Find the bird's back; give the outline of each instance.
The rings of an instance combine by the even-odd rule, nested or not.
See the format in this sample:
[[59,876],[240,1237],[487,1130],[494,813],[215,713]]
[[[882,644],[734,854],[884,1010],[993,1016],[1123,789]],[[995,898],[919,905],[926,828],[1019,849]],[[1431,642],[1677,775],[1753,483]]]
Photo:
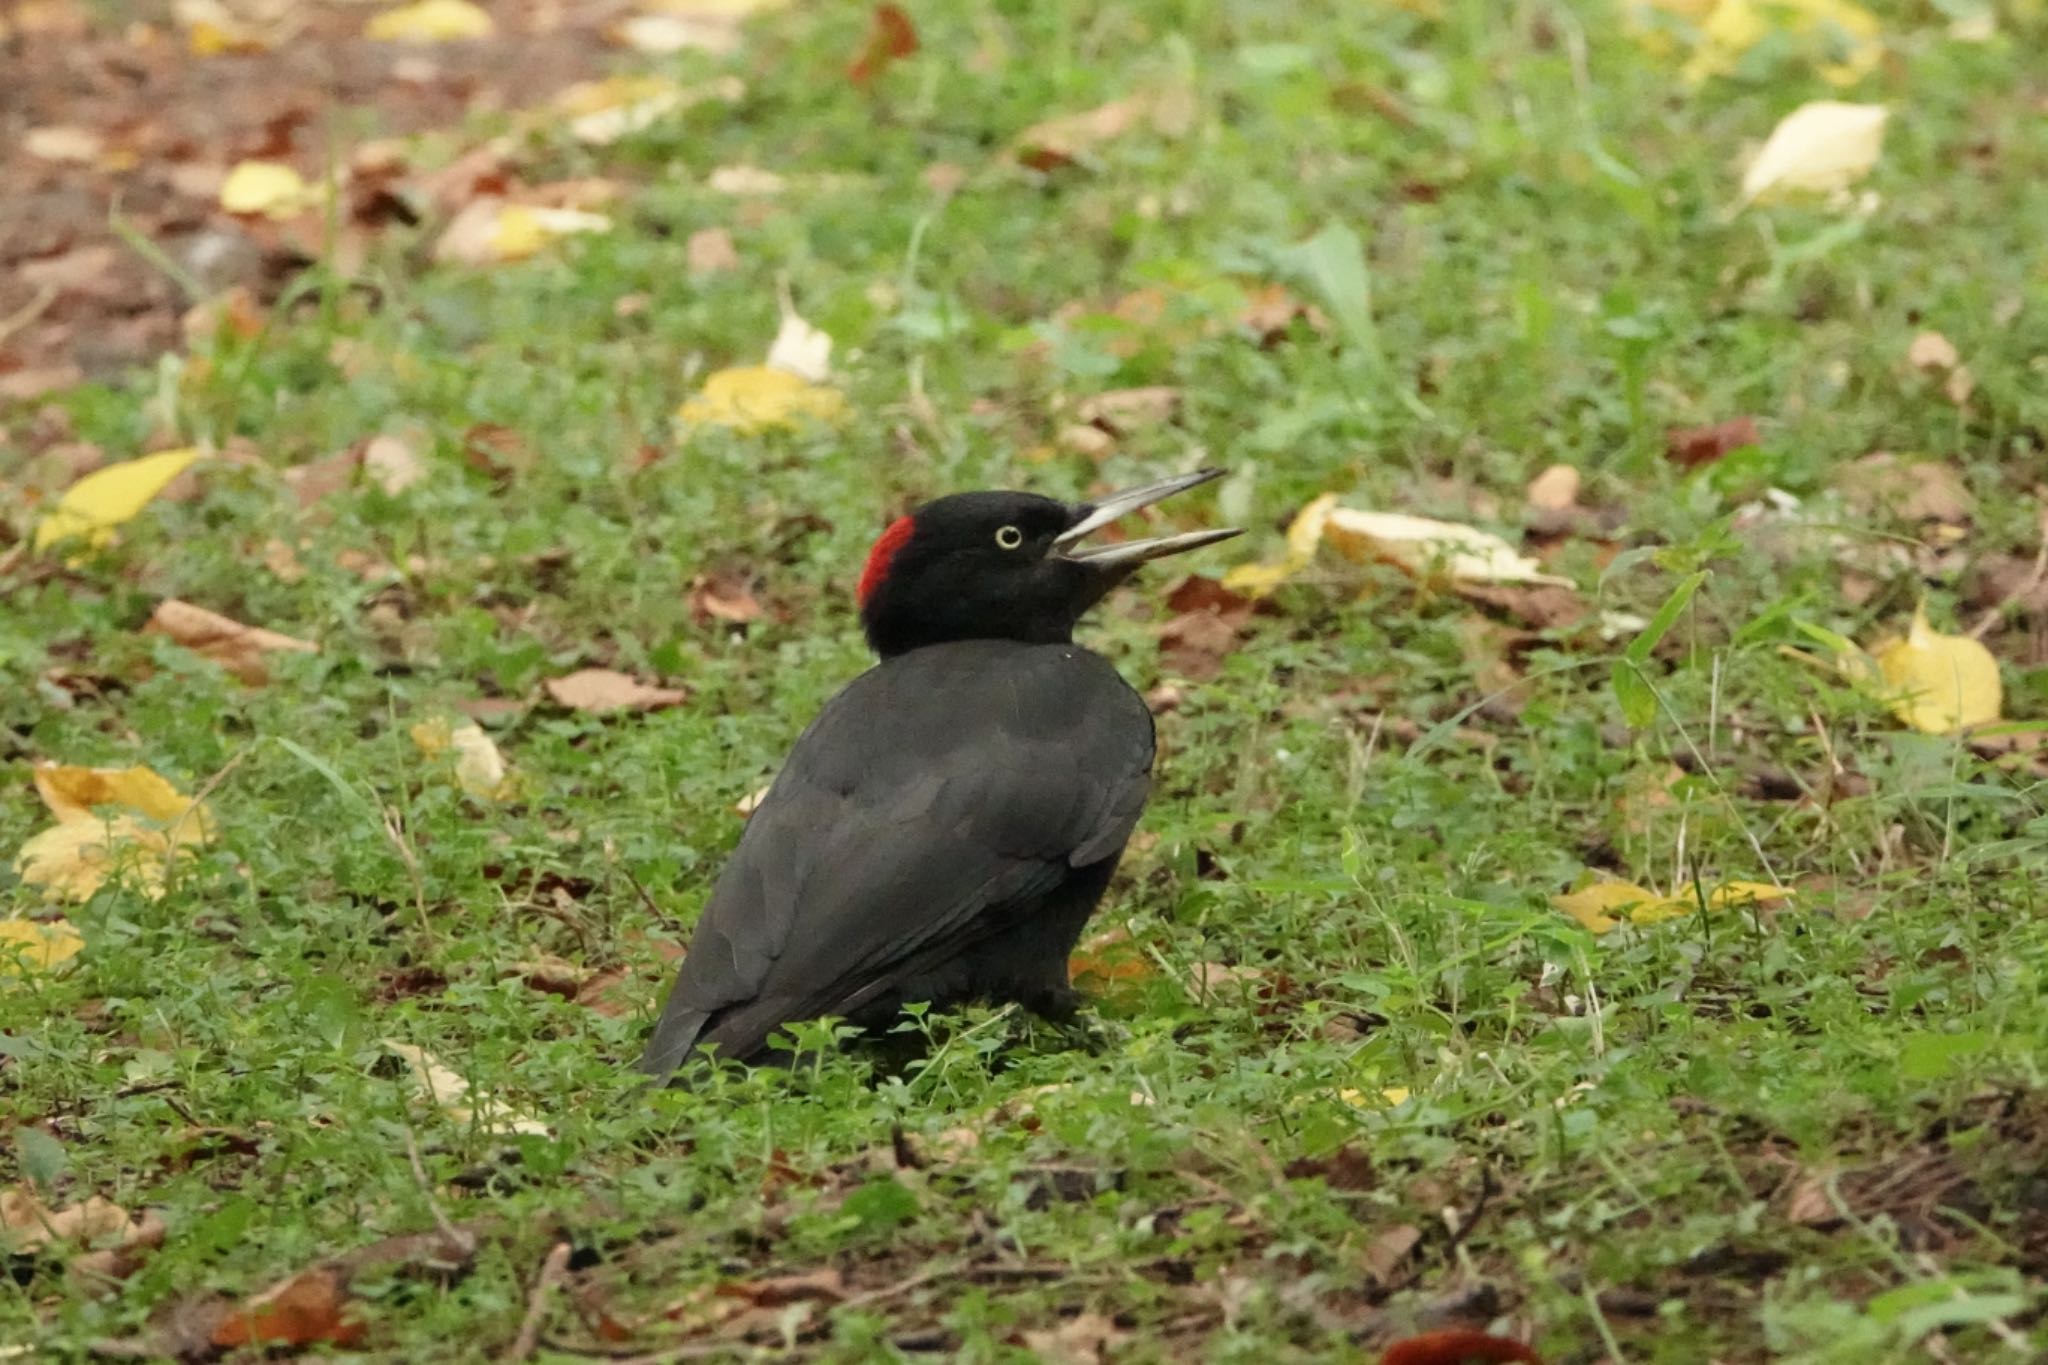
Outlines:
[[[1152,721],[1142,701],[1104,659],[1076,645],[973,640],[925,647],[888,659],[835,695],[799,740],[749,825],[707,904],[642,1067],[658,1076],[669,1073],[693,1047],[716,1043],[724,1057],[753,1058],[783,1022],[891,1005],[906,984],[971,991],[989,984],[950,973],[950,966],[1034,914],[1072,915],[1075,897],[1085,889],[1084,919],[1144,806],[1153,752]],[[1064,987],[1064,929],[1052,936]]]

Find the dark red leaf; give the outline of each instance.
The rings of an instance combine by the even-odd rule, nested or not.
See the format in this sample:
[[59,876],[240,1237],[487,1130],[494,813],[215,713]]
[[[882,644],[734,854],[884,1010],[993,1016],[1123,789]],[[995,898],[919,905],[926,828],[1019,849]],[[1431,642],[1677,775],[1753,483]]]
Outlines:
[[1541,1357],[1528,1345],[1511,1339],[1471,1330],[1443,1330],[1418,1334],[1398,1341],[1389,1346],[1381,1357],[1381,1365],[1468,1365],[1472,1362],[1522,1362],[1526,1365],[1543,1365]]
[[894,61],[915,54],[919,49],[919,40],[911,20],[898,5],[886,2],[875,6],[871,28],[862,52],[848,68],[848,77],[857,86],[868,86]]

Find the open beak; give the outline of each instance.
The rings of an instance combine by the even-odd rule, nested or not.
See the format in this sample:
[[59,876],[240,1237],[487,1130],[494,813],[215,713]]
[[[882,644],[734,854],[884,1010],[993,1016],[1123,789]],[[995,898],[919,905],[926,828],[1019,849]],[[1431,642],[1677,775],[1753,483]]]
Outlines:
[[1216,543],[1241,534],[1243,528],[1220,528],[1084,548],[1077,543],[1091,533],[1132,512],[1154,504],[1180,492],[1223,476],[1224,470],[1211,468],[1111,494],[1088,506],[1079,520],[1053,540],[1052,555],[1099,568],[1134,568],[1141,563]]

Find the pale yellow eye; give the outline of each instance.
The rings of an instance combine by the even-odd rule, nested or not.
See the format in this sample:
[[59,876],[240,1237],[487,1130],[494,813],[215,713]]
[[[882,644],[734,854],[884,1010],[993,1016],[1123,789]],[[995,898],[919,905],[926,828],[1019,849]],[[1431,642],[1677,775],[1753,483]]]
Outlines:
[[1023,544],[1024,536],[1020,528],[1013,525],[1006,525],[996,529],[995,540],[999,547],[1005,550],[1015,550]]

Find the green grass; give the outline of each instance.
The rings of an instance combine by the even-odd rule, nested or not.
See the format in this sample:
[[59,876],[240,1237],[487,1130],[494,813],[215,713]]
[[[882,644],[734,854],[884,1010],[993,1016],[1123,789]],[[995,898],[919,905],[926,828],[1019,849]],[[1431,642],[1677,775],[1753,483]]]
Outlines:
[[[104,1293],[18,1257],[0,1334],[66,1359],[191,1295],[244,1295],[378,1238],[482,1219],[466,1274],[370,1268],[357,1277],[367,1359],[489,1359],[513,1340],[549,1245],[570,1240],[577,1291],[632,1333],[613,1353],[728,1341],[733,1357],[1020,1359],[1077,1313],[1113,1319],[1116,1359],[1352,1360],[1418,1325],[1492,1322],[1566,1361],[2022,1359],[2047,1349],[2048,1212],[2041,1185],[2048,839],[2038,773],[1899,726],[1881,706],[1787,655],[1805,621],[1864,641],[1901,626],[1920,597],[1948,630],[1977,621],[1986,566],[2035,554],[2048,413],[2048,136],[2036,19],[1981,45],[1946,39],[1944,5],[1887,7],[1888,62],[1847,96],[1896,108],[1867,219],[1804,203],[1732,213],[1740,155],[1794,105],[1830,94],[1792,44],[1766,43],[1732,77],[1689,90],[1602,6],[1119,3],[916,7],[925,50],[863,94],[842,78],[866,16],[831,5],[764,18],[732,59],[678,58],[682,80],[735,70],[748,88],[597,153],[545,135],[526,149],[531,181],[604,174],[630,183],[618,229],[516,267],[421,272],[404,228],[380,238],[358,290],[320,272],[264,335],[65,402],[80,435],[118,456],[190,442],[254,455],[206,468],[196,500],[153,505],[103,554],[0,560],[0,851],[43,827],[31,762],[145,763],[210,800],[223,830],[156,902],[111,887],[69,913],[89,945],[71,967],[0,991],[0,1072],[17,1155],[55,1204],[99,1194],[166,1220],[164,1246]],[[1200,519],[1243,518],[1255,533],[1190,567],[1276,554],[1286,516],[1315,494],[1519,531],[1522,486],[1550,462],[1576,464],[1607,523],[1554,561],[1599,608],[1649,617],[1691,571],[1709,576],[1647,666],[1658,714],[1630,731],[1607,678],[1624,645],[1586,623],[1514,639],[1505,698],[1467,603],[1381,570],[1320,566],[1284,587],[1219,672],[1163,717],[1156,798],[1096,928],[1127,928],[1137,972],[1106,991],[1090,1048],[995,1011],[934,1020],[929,1064],[879,1081],[857,1055],[646,1095],[628,1070],[739,817],[815,707],[864,665],[849,589],[872,535],[917,498],[988,485],[1072,495],[1207,460],[1234,475]],[[836,349],[855,417],[840,431],[678,438],[669,416],[711,368],[757,362],[775,328],[778,277]],[[1701,914],[1595,939],[1547,903],[1591,866],[1666,888],[1775,877],[1801,890],[1790,908]],[[1024,126],[1166,81],[1191,87],[1199,115],[1181,139],[1138,130],[1046,179],[1000,156]],[[255,689],[137,628],[170,595],[322,644]],[[1949,464],[1978,500],[1958,546],[1842,487],[1848,462],[1882,448]],[[459,700],[535,699],[490,724],[525,793],[497,806],[465,798],[407,734]],[[281,472],[384,430],[414,432],[430,476],[398,497],[360,488],[301,510]],[[386,1038],[414,1043],[553,1131],[507,1138],[420,1109]],[[1099,465],[1056,444],[1072,399],[1149,383],[1183,390],[1178,422],[1131,433]],[[540,681],[594,663],[688,687],[688,705],[644,716],[580,717],[546,703]],[[1109,602],[1086,633],[1142,690],[1165,678],[1159,575]],[[2015,718],[2044,714],[2043,617],[2009,604],[1991,634]],[[1320,301],[1337,326],[1262,347],[1234,323],[1245,287],[1272,280]],[[1762,447],[1689,475],[1661,459],[1666,426],[1759,417]],[[1363,242],[1372,300],[1323,298],[1300,244],[1338,223]],[[692,616],[690,582],[713,570],[750,575],[771,612],[742,632]],[[617,1017],[527,985],[539,957],[628,972]],[[1960,410],[1903,362],[1925,328],[1955,341],[1979,385]],[[848,1302],[756,1306],[732,1287],[829,1268]],[[503,482],[463,458],[475,423],[516,430],[539,458]],[[703,187],[712,167],[747,162],[792,179],[758,215]],[[591,1350],[598,1311],[555,1294],[539,1359]],[[692,280],[683,238],[732,226],[743,268]],[[1157,328],[1109,315],[1135,289],[1167,299]],[[0,912],[42,915],[42,895],[0,871]],[[298,543],[298,582],[259,567],[272,537]],[[403,566],[368,582],[335,562],[344,550]],[[1204,963],[1257,970],[1205,992],[1187,983]],[[968,172],[951,199],[920,180],[939,161]],[[374,360],[350,378],[329,358],[342,338]],[[1802,500],[1797,520],[1758,510],[1768,488]]]

